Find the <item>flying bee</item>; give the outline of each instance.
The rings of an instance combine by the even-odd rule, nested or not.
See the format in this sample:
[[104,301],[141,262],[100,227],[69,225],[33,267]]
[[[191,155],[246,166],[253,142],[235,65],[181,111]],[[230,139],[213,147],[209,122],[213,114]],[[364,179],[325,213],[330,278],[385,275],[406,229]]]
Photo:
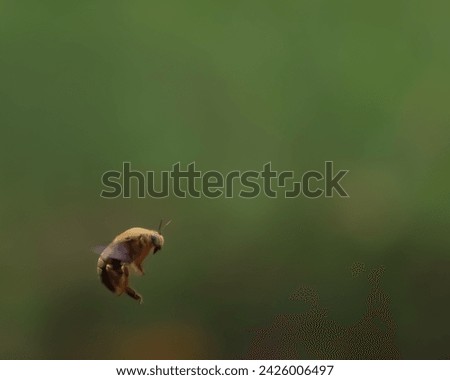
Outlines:
[[[129,266],[142,276],[144,272],[142,265],[145,258],[150,254],[156,254],[164,246],[164,239],[161,233],[162,227],[162,219],[157,231],[138,227],[131,228],[116,236],[114,239],[101,253],[97,263],[97,273],[99,274],[101,282],[112,292],[118,295],[125,293],[142,304],[143,301],[142,296],[129,286]],[[171,223],[169,221],[164,227]]]

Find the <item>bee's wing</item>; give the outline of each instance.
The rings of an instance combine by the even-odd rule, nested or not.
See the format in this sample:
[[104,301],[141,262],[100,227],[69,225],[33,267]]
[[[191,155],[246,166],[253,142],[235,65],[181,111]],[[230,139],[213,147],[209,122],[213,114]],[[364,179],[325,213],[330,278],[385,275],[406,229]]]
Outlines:
[[100,246],[95,246],[91,248],[91,250],[92,252],[97,254],[98,255],[99,255],[104,251],[107,246],[105,245],[98,245]]
[[124,242],[120,242],[122,243],[112,243],[105,248],[101,253],[101,255],[105,258],[109,258],[116,259],[124,263],[130,263],[133,261],[130,252],[128,245]]

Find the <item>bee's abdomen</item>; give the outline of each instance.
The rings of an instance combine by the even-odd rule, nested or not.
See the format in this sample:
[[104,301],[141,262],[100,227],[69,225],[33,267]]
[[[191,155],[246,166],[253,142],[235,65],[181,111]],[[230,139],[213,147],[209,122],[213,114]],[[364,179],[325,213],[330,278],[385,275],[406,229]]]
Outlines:
[[102,272],[106,269],[106,263],[101,257],[98,259],[97,266],[97,272],[101,277]]
[[97,268],[97,273],[99,274],[101,282],[112,292],[116,293],[116,287],[112,281],[112,279],[106,268],[107,264],[101,257],[98,259]]

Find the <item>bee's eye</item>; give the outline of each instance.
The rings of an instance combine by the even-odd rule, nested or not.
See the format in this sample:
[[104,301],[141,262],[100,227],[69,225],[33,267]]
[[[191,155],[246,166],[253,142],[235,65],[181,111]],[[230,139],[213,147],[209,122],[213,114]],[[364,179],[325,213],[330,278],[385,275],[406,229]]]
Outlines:
[[156,235],[151,235],[151,240],[153,244],[156,244],[158,240]]

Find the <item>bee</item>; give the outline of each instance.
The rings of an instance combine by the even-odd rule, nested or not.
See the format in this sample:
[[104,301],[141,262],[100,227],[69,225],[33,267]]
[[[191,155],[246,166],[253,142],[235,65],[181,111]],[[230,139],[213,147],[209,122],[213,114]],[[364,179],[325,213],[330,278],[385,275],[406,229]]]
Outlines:
[[[162,219],[157,231],[138,227],[131,228],[117,235],[111,243],[107,247],[103,249],[97,263],[97,272],[103,285],[112,292],[118,295],[125,293],[142,304],[143,300],[142,296],[129,286],[129,269],[130,267],[139,274],[143,276],[144,272],[142,265],[145,258],[150,254],[156,254],[164,246],[164,239],[161,233],[162,227]],[[169,221],[164,227],[171,223]]]

